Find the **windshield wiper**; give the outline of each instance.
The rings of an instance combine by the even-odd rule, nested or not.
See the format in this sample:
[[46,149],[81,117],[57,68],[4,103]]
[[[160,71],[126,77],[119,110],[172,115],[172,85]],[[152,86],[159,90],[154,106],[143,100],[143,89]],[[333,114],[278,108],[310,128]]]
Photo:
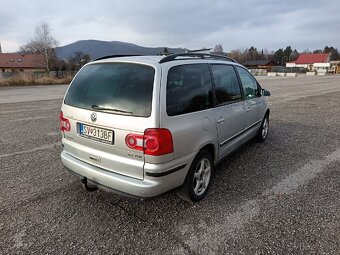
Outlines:
[[92,105],[91,108],[95,110],[103,111],[107,111],[116,112],[120,113],[133,114],[133,112],[121,110],[119,109],[109,108],[103,107],[96,105]]

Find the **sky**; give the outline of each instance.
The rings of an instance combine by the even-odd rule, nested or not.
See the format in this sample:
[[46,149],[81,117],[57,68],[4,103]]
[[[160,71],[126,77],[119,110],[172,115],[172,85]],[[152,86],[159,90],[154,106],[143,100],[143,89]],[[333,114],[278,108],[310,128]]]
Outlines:
[[226,52],[236,49],[244,49],[253,46],[259,49],[275,50],[289,45],[299,51],[321,49],[326,46],[333,46],[340,49],[340,0],[330,0],[326,1],[314,0],[231,0],[148,0],[98,0],[94,1],[64,0],[53,1],[41,0],[0,0],[0,41],[3,53],[16,51],[33,37],[34,27],[42,22],[46,22],[50,25],[52,35],[56,38],[61,46],[80,40],[93,39],[108,41],[122,41],[148,47],[180,47],[190,49],[212,48],[217,44],[221,44]]

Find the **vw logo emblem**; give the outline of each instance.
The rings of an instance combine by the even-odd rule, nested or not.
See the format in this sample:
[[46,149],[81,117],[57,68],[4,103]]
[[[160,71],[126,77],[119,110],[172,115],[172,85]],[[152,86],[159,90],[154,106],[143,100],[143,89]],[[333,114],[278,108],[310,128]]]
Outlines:
[[93,113],[92,112],[91,117],[92,122],[95,122],[97,119],[97,114],[95,113]]

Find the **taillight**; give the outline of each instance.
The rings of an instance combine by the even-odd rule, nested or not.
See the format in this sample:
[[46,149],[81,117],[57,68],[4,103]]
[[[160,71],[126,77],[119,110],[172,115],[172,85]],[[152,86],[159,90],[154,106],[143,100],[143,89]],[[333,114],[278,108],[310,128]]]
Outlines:
[[157,129],[146,129],[144,133],[144,153],[148,155],[152,155],[156,156],[168,154],[173,152],[173,144],[171,132],[167,129],[159,129],[155,128]]
[[128,134],[125,139],[126,144],[129,148],[137,150],[143,151],[143,135],[133,134]]
[[134,134],[128,134],[125,139],[126,144],[129,148],[141,151],[148,155],[158,156],[168,154],[173,152],[173,144],[171,132],[166,129],[156,128],[154,129],[147,129],[144,131],[144,135]]
[[63,132],[69,132],[71,129],[70,121],[66,118],[64,118],[63,113],[61,110],[60,115],[60,130]]

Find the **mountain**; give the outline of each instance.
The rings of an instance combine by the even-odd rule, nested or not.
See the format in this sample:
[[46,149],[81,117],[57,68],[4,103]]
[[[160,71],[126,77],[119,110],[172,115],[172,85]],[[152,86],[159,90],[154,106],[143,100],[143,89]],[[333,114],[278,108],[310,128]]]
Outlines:
[[[64,46],[58,47],[56,49],[57,56],[62,59],[67,60],[73,53],[77,51],[81,51],[90,55],[91,59],[95,59],[103,56],[112,55],[156,55],[163,51],[164,47],[144,47],[129,43],[117,41],[110,41],[88,40],[82,40]],[[179,53],[185,50],[181,48],[168,48],[169,51],[173,53]]]

